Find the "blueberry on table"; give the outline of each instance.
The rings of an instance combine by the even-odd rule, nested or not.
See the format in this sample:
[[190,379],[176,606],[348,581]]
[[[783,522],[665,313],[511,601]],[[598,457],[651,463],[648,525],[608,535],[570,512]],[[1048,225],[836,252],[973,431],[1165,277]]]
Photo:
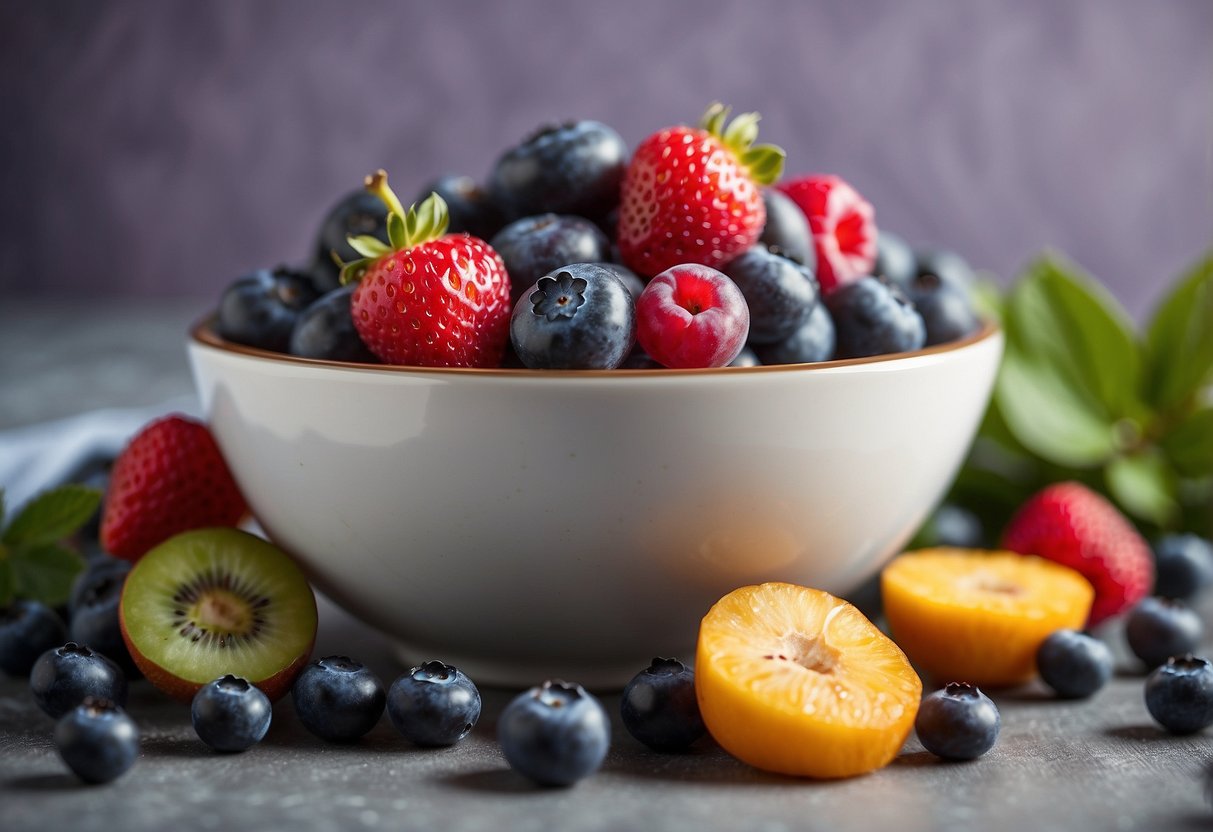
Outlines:
[[90,697],[59,719],[54,731],[54,745],[65,763],[83,781],[93,784],[107,783],[119,777],[131,768],[139,754],[139,732],[134,722],[122,709],[111,701]]
[[787,338],[774,344],[755,345],[755,352],[763,364],[781,364],[810,363],[830,360],[834,355],[836,343],[836,333],[832,318],[824,303],[817,303],[813,309],[807,321]]
[[548,212],[574,214],[596,220],[604,218],[620,201],[620,188],[629,157],[627,146],[615,130],[597,121],[581,120],[545,126],[498,158],[491,175],[491,190],[513,218]]
[[1163,536],[1154,546],[1156,572],[1155,595],[1186,600],[1192,598],[1213,583],[1213,543],[1206,539],[1189,533]]
[[518,301],[512,314],[510,331],[513,348],[525,366],[535,369],[614,369],[625,360],[635,343],[636,327],[635,301],[624,283],[609,266],[590,264],[570,264],[539,279]]
[[972,305],[966,286],[945,280],[932,273],[925,273],[913,277],[905,286],[906,294],[922,318],[926,331],[925,345],[929,346],[958,340],[976,332],[981,323]]
[[930,694],[923,699],[915,723],[916,732],[926,750],[944,759],[958,761],[974,760],[987,752],[996,744],[1000,727],[1000,714],[995,704],[976,686],[965,683],[950,683],[942,689]]
[[610,728],[607,714],[598,700],[578,685],[556,680],[550,680],[516,697],[501,714],[497,728],[498,741],[511,768],[541,786],[568,786],[596,772],[602,765],[610,745]]
[[82,703],[89,697],[108,700],[122,706],[126,704],[128,688],[125,674],[113,661],[84,645],[69,642],[65,645],[47,651],[35,662],[30,674],[30,689],[35,702],[48,715],[57,719]]
[[515,301],[542,276],[569,264],[602,262],[609,259],[610,251],[609,241],[595,224],[580,217],[549,214],[521,218],[508,225],[492,238],[490,245],[501,256],[511,280],[511,298]]
[[308,358],[336,361],[364,363],[380,363],[358,334],[351,315],[351,297],[358,284],[351,284],[328,293],[316,300],[299,314],[290,338],[289,351],[292,355]]
[[361,663],[344,656],[328,656],[307,664],[292,686],[292,698],[299,721],[312,733],[329,742],[353,742],[368,733],[376,724],[384,711],[387,695],[379,678]]
[[433,193],[437,193],[446,201],[449,218],[447,233],[465,232],[487,241],[501,229],[505,223],[503,213],[489,189],[483,188],[470,177],[461,175],[444,175],[421,189],[411,204],[419,204]]
[[472,729],[479,719],[482,703],[480,694],[475,684],[461,670],[439,661],[429,661],[412,669],[395,680],[389,690],[387,697],[387,711],[394,726],[408,740],[417,746],[430,747],[451,746],[463,739]]
[[229,341],[276,352],[287,352],[294,327],[300,315],[318,296],[309,276],[281,267],[273,270],[259,270],[235,280],[221,296],[216,327],[218,334]]
[[766,220],[759,241],[764,246],[777,249],[785,255],[812,270],[816,269],[816,251],[807,217],[797,204],[786,195],[774,188],[765,188],[763,192]]
[[858,358],[917,350],[924,346],[926,338],[925,326],[922,318],[902,292],[890,284],[869,276],[864,276],[852,282],[844,284],[827,295],[825,300],[834,324],[836,335],[835,358]]
[[631,679],[623,691],[621,703],[621,717],[625,727],[631,735],[644,744],[657,751],[672,752],[684,750],[705,734],[706,729],[700,714],[694,683],[694,671],[676,659],[654,658],[651,665]]
[[880,228],[877,238],[877,254],[873,272],[873,276],[882,276],[898,285],[907,286],[917,273],[917,262],[914,252],[904,238],[892,232]]
[[1037,652],[1037,667],[1043,681],[1061,697],[1069,699],[1078,699],[1090,697],[1106,685],[1113,674],[1113,654],[1105,643],[1089,635],[1073,630],[1058,630],[1044,640]]
[[1150,673],[1145,685],[1145,702],[1152,717],[1168,731],[1174,734],[1191,734],[1202,730],[1213,723],[1213,665],[1208,660],[1190,655],[1174,657]]
[[749,249],[723,267],[723,271],[740,289],[749,308],[750,324],[748,339],[751,344],[773,344],[786,340],[808,321],[819,300],[819,288],[815,277],[810,269],[759,244]]
[[57,613],[41,602],[31,600],[17,599],[0,611],[0,670],[9,676],[18,677],[28,676],[35,663],[43,653],[65,642],[67,637],[66,627]]
[[75,580],[69,605],[71,612],[69,635],[71,641],[82,644],[114,661],[129,678],[137,678],[141,675],[130,654],[122,635],[119,618],[119,607],[125,579],[131,568],[131,562],[111,557],[103,557],[92,562]]
[[271,703],[264,693],[245,679],[228,674],[201,687],[192,700],[191,717],[194,728],[200,739],[214,750],[225,752],[241,752],[259,742],[268,731],[272,716]]
[[387,207],[379,198],[362,188],[346,195],[329,211],[322,223],[315,242],[311,277],[318,293],[332,291],[340,285],[340,267],[334,259],[334,254],[344,264],[362,257],[348,244],[348,237],[368,235],[387,243],[388,239],[386,227]]
[[1146,597],[1132,610],[1125,624],[1125,635],[1132,652],[1150,668],[1158,667],[1170,657],[1186,655],[1197,649],[1203,634],[1204,626],[1199,615],[1181,600],[1173,599]]

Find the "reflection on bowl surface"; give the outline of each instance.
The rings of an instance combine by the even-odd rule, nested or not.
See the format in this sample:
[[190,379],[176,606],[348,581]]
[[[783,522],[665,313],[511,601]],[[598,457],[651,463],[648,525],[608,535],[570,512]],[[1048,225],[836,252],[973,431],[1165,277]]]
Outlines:
[[318,586],[351,612],[395,637],[410,659],[437,658],[459,665],[477,682],[528,685],[554,675],[596,686],[621,685],[656,655],[692,656],[699,620],[717,598],[740,585],[778,579],[846,594],[868,577],[902,545],[947,488],[972,440],[992,387],[1002,349],[1002,335],[993,325],[963,342],[904,355],[811,365],[684,371],[545,372],[525,370],[445,370],[336,364],[281,356],[224,343],[204,323],[195,328],[189,347],[194,376],[210,425],[259,521],[273,539],[301,560]]

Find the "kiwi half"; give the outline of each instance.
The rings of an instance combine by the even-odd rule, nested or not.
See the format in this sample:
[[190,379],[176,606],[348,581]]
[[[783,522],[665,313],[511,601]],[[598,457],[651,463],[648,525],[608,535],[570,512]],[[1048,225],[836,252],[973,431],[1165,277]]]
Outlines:
[[181,533],[150,550],[132,569],[123,588],[119,612],[122,635],[137,666],[154,685],[175,698],[189,701],[201,686],[228,673],[248,679],[274,701],[285,694],[310,657],[318,623],[315,597],[304,575],[286,553],[259,537],[231,528],[210,528]]

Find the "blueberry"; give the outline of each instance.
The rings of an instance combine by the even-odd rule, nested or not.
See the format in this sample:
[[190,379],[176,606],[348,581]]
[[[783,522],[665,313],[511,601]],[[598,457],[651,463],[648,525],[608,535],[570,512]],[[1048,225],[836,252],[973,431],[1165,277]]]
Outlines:
[[638,298],[645,286],[645,282],[631,270],[625,266],[612,262],[600,262],[592,264],[608,268],[618,276],[634,299]]
[[125,674],[113,661],[88,647],[69,641],[66,645],[45,651],[34,665],[30,674],[30,687],[34,700],[45,713],[57,719],[80,704],[89,696],[114,702],[120,706],[125,706],[127,698],[127,680]]
[[929,346],[958,340],[971,334],[979,328],[980,321],[970,301],[967,287],[946,281],[934,274],[926,273],[912,278],[906,286],[906,294],[923,320],[926,332],[925,346]]
[[1131,651],[1151,669],[1160,665],[1170,657],[1183,655],[1196,650],[1203,633],[1203,623],[1198,615],[1182,601],[1155,597],[1149,597],[1142,600],[1129,615],[1125,627],[1125,634]]
[[974,271],[965,259],[957,252],[945,249],[920,249],[915,252],[915,274],[919,276],[930,274],[938,277],[943,281],[959,287],[970,287],[975,281]]
[[27,677],[35,663],[43,653],[65,642],[67,637],[66,628],[62,620],[55,611],[38,601],[26,600],[15,600],[7,607],[0,610],[0,670],[13,677]]
[[501,255],[511,280],[511,298],[515,301],[542,276],[569,264],[602,262],[609,259],[610,248],[607,239],[593,223],[580,217],[546,214],[520,219],[508,225],[492,238],[490,246]]
[[592,264],[571,264],[542,277],[516,303],[511,320],[511,341],[518,356],[526,366],[535,369],[614,369],[624,361],[635,343],[636,331],[635,301],[623,282],[611,268]]
[[444,175],[430,183],[419,191],[413,204],[419,204],[433,193],[438,193],[447,204],[449,220],[448,233],[465,232],[486,241],[498,232],[505,223],[505,219],[490,190],[480,186],[471,177],[459,175]]
[[757,345],[754,350],[763,364],[785,364],[818,362],[832,359],[835,350],[836,336],[834,324],[829,312],[823,303],[818,303],[811,312],[808,321],[782,342],[769,345]]
[[277,352],[288,352],[292,331],[299,316],[318,296],[309,277],[279,266],[273,270],[259,270],[236,280],[225,291],[220,302],[217,324],[217,332],[229,341]]
[[1156,566],[1156,580],[1154,594],[1165,597],[1184,599],[1190,599],[1213,582],[1213,543],[1206,539],[1190,534],[1163,536],[1154,547]]
[[929,523],[923,541],[924,546],[935,546],[965,548],[981,548],[984,542],[985,534],[981,519],[973,512],[966,508],[946,502],[938,508]]
[[1172,734],[1188,734],[1197,732],[1213,724],[1213,665],[1208,660],[1190,655],[1174,657],[1150,673],[1145,685],[1145,703],[1152,717]]
[[132,565],[127,561],[106,557],[92,562],[74,582],[69,606],[72,611],[69,629],[70,641],[82,644],[114,661],[131,678],[137,678],[140,673],[131,656],[122,636],[119,619],[119,608],[123,585]]
[[440,747],[453,745],[465,737],[475,725],[481,713],[481,696],[476,686],[466,675],[456,668],[438,661],[429,661],[412,669],[395,680],[388,691],[387,710],[394,726],[409,741],[422,747]]
[[119,777],[131,768],[139,752],[139,732],[134,722],[119,706],[108,700],[87,697],[83,703],[71,710],[57,722],[54,732],[54,743],[61,757],[71,770],[84,782],[96,784],[107,783]]
[[604,760],[610,744],[610,728],[607,714],[599,702],[579,685],[556,681],[548,681],[516,697],[501,714],[497,728],[498,740],[509,766],[537,784],[548,786],[568,786],[597,771]]
[[805,266],[812,271],[816,271],[816,251],[808,221],[803,212],[790,197],[774,188],[763,189],[763,197],[766,213],[766,220],[759,242],[768,247],[774,247],[787,256]]
[[676,659],[654,658],[651,665],[631,679],[623,691],[621,703],[621,716],[625,727],[636,739],[655,750],[667,752],[684,750],[707,732],[699,710],[694,683],[694,671]]
[[357,285],[351,284],[326,294],[313,302],[299,314],[290,337],[289,352],[294,355],[308,358],[347,362],[378,363],[377,359],[361,339],[355,327],[351,313],[351,297]]
[[259,742],[268,731],[272,716],[271,704],[264,693],[245,679],[228,674],[201,687],[192,700],[191,717],[194,728],[200,739],[214,750],[225,752],[241,752]]
[[750,344],[775,344],[786,340],[807,323],[819,299],[819,287],[815,277],[810,269],[759,245],[752,247],[726,265],[722,270],[741,290],[750,312],[750,327],[748,337]]
[[377,723],[385,708],[386,696],[383,685],[377,676],[362,664],[344,656],[329,656],[309,663],[292,685],[292,698],[299,721],[314,735],[331,742],[353,742],[368,733]]
[[762,362],[758,357],[754,350],[749,347],[744,347],[733,361],[727,366],[732,367],[750,367],[761,366]]
[[917,350],[924,346],[926,335],[923,319],[904,295],[892,285],[872,277],[866,276],[837,288],[826,297],[825,301],[833,319],[837,340],[835,358],[856,358]]
[[1113,657],[1111,651],[1105,643],[1089,635],[1072,630],[1058,630],[1045,639],[1038,650],[1036,660],[1039,673],[1045,683],[1063,698],[1077,699],[1090,697],[1106,685],[1113,673]]
[[344,264],[362,257],[350,247],[347,240],[349,236],[369,235],[388,243],[386,227],[387,208],[380,198],[362,188],[348,194],[329,211],[320,228],[314,248],[314,260],[310,271],[316,290],[320,293],[329,292],[339,287],[340,268],[333,259],[334,253]]
[[930,694],[923,699],[915,723],[916,732],[926,750],[944,759],[960,761],[976,759],[990,750],[997,740],[1000,727],[1000,714],[995,704],[975,686],[967,683],[950,683],[943,688]]
[[907,286],[917,273],[917,262],[914,252],[903,237],[880,228],[877,239],[877,255],[872,274],[884,277],[898,285]]
[[[509,150],[497,161],[491,176],[491,189],[513,218],[548,212],[578,215],[596,220],[603,218],[618,205],[620,188],[628,160],[628,149],[622,138],[611,128],[596,121],[584,120],[543,127],[516,147]],[[602,258],[577,258],[586,261]]]

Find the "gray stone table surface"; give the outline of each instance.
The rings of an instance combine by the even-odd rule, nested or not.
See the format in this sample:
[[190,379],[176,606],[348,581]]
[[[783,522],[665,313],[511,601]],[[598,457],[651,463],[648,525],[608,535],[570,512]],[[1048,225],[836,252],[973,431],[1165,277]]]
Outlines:
[[[511,693],[487,690],[484,716],[470,738],[450,749],[423,752],[406,744],[385,718],[363,742],[347,747],[326,745],[308,735],[294,718],[289,697],[275,706],[273,725],[264,743],[239,756],[215,755],[193,736],[187,708],[164,698],[144,682],[134,683],[129,709],[144,734],[141,757],[130,773],[108,787],[82,787],[66,771],[51,745],[52,721],[36,709],[22,680],[0,679],[0,829],[6,830],[337,830],[379,829],[480,830],[896,830],[900,832],[949,828],[988,830],[1112,830],[1213,829],[1209,790],[1213,736],[1169,737],[1153,725],[1143,704],[1142,678],[1121,651],[1115,628],[1106,636],[1120,652],[1121,670],[1110,686],[1090,702],[1058,703],[1039,685],[997,695],[1004,723],[999,743],[987,757],[969,764],[943,764],[925,752],[913,736],[892,766],[868,776],[841,782],[810,782],[774,776],[746,767],[706,740],[686,755],[658,755],[631,740],[617,720],[618,695],[604,694],[615,737],[603,771],[569,790],[535,790],[509,771],[494,741],[494,722]],[[200,304],[75,308],[7,302],[0,306],[0,429],[66,415],[93,407],[149,404],[190,391],[182,347],[184,329]],[[385,640],[323,601],[317,655],[338,651],[358,655],[387,680],[399,672]]]

